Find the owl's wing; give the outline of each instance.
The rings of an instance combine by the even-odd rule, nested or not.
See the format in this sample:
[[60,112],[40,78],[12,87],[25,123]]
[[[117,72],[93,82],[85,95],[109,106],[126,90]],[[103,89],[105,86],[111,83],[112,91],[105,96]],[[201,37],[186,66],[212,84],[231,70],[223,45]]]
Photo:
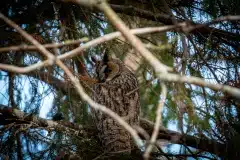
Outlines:
[[138,121],[140,112],[140,99],[138,91],[136,91],[130,94],[131,95],[126,95],[124,99],[125,99],[126,102],[127,100],[128,108],[128,113],[126,117],[123,118],[128,122],[129,122],[130,125],[138,125]]

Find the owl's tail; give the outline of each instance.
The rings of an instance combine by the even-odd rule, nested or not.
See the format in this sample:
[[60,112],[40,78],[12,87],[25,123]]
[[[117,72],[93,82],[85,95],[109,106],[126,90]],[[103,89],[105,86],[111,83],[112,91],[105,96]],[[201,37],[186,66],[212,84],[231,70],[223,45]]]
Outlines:
[[102,131],[103,131],[100,135],[101,140],[104,146],[103,146],[107,152],[119,153],[130,154],[131,152],[131,147],[132,143],[130,134],[121,126],[111,118],[108,118],[104,120]]

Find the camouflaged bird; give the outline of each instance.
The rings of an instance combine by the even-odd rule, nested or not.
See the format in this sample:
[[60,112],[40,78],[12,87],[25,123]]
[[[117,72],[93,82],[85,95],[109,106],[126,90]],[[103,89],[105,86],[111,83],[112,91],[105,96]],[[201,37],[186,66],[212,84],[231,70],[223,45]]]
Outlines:
[[[109,57],[106,53],[101,61],[93,60],[95,64],[96,74],[96,80],[91,80],[91,82],[96,82],[93,86],[93,92],[92,97],[94,101],[105,106],[110,109],[116,113],[132,126],[138,125],[139,121],[140,103],[138,87],[138,82],[136,77],[124,64],[121,60]],[[131,151],[134,147],[134,144],[130,135],[127,131],[109,116],[99,111],[92,109],[93,118],[97,128],[99,132],[99,137],[106,152],[111,153],[115,152],[122,153],[131,153]]]

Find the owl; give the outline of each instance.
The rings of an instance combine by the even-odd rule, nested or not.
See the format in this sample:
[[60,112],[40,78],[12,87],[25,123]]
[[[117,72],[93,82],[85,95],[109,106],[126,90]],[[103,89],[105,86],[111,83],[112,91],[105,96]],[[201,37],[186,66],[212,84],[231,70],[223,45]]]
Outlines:
[[[109,55],[105,54],[102,60],[98,61],[94,60],[95,64],[96,78],[98,82],[94,84],[93,89],[93,97],[94,101],[105,106],[110,109],[116,113],[121,117],[129,124],[133,126],[139,125],[140,99],[139,100],[138,82],[136,76],[125,65],[122,61],[118,59],[112,58]],[[131,150],[135,147],[131,137],[129,133],[121,126],[117,122],[107,115],[99,111],[92,109],[93,118],[99,133],[99,137],[106,152],[111,153],[131,153]]]

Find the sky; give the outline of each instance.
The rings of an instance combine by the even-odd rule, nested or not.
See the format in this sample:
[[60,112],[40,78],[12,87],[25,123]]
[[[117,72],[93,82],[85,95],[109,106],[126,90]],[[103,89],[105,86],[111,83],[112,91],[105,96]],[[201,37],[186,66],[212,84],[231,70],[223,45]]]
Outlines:
[[[52,92],[45,93],[45,91],[49,89],[49,87],[43,83],[39,81],[38,86],[38,92],[39,92],[41,96],[41,100],[40,105],[41,107],[39,116],[43,118],[47,118],[47,115],[51,108],[53,103],[54,96]],[[9,104],[8,87],[8,81],[7,74],[6,72],[0,71],[0,103],[7,106],[11,104]],[[21,76],[21,82],[20,87],[22,90],[21,95],[22,101],[20,105],[19,106],[22,111],[26,106],[26,102],[30,101],[30,97],[31,98],[29,90],[30,90],[30,85],[29,81],[25,76]]]

